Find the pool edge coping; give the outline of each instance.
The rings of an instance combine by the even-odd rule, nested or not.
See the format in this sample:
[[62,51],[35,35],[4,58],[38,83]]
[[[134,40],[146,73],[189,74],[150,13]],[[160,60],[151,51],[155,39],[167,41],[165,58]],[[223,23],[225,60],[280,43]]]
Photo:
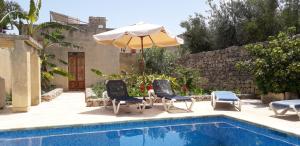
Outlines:
[[249,124],[260,127],[261,128],[266,128],[270,130],[277,131],[289,135],[297,137],[300,139],[300,134],[281,129],[252,121],[241,118],[235,117],[231,115],[225,114],[215,114],[213,115],[193,115],[177,117],[154,117],[141,119],[123,120],[117,121],[97,122],[88,123],[68,124],[56,125],[44,126],[40,126],[28,127],[18,128],[0,129],[0,132],[9,132],[25,130],[39,130],[48,129],[55,128],[53,129],[64,128],[68,128],[86,126],[106,125],[109,124],[119,124],[131,122],[148,122],[162,120],[175,120],[189,118],[193,118],[212,117],[223,117],[227,118],[248,124]]

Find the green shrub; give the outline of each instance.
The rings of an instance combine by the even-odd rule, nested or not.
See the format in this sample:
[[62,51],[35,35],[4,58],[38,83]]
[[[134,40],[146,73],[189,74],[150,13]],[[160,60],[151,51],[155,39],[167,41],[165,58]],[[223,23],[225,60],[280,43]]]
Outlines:
[[[166,75],[156,75],[158,74],[145,75],[145,86],[142,85],[143,81],[143,76],[138,74],[118,74],[106,75],[104,74],[100,71],[96,69],[92,69],[91,71],[93,72],[102,79],[105,80],[113,80],[117,79],[124,80],[126,84],[128,89],[128,93],[130,96],[139,97],[143,96],[143,92],[142,91],[148,89],[146,88],[151,88],[153,80],[158,79],[165,79],[170,81],[173,89],[178,89],[179,87],[178,82],[177,84],[176,78],[171,77]],[[99,97],[101,97],[103,92],[104,90],[105,92],[106,88],[104,84],[104,82],[99,82],[92,87],[93,92]]]
[[195,88],[191,90],[191,95],[203,95],[205,93],[204,89],[200,88]]
[[265,94],[269,92],[277,93],[292,92],[300,92],[300,38],[294,37],[295,28],[291,28],[286,32],[281,32],[276,36],[270,37],[268,42],[265,44],[255,44],[247,45],[246,48],[250,54],[253,58],[251,60],[240,62],[237,65],[238,69],[243,70],[250,71],[255,78],[256,83],[259,89]]
[[6,96],[6,103],[7,103],[11,104],[12,100],[12,94],[11,93],[7,93]]
[[105,83],[102,81],[101,81],[97,83],[92,86],[92,91],[96,94],[97,98],[102,98],[102,93],[106,90]]
[[[147,49],[145,49],[144,58],[145,56],[145,70],[146,74],[161,74],[170,75],[173,71],[175,68],[175,63],[179,56],[175,53],[172,53],[165,50],[167,49],[154,47],[153,48]],[[141,53],[138,57],[139,60],[141,60]]]
[[180,88],[179,89],[177,88],[178,91],[183,95],[192,94],[193,91],[199,90],[201,89],[199,85],[201,83],[202,79],[200,75],[200,71],[196,69],[181,66],[177,66],[174,71],[173,75],[177,80],[177,84],[178,84]]

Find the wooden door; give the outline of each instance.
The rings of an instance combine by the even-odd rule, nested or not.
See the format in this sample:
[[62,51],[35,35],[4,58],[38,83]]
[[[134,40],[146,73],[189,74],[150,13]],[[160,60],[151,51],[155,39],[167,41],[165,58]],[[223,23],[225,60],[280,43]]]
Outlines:
[[68,55],[69,72],[72,76],[73,77],[69,79],[69,90],[73,91],[84,90],[85,88],[85,54],[82,52],[69,52]]

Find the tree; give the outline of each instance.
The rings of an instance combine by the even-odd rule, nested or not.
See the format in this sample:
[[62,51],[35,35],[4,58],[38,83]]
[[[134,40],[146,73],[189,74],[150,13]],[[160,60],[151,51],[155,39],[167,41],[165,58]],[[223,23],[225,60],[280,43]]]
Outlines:
[[195,13],[195,15],[194,17],[190,16],[188,20],[181,23],[181,27],[185,28],[187,30],[183,33],[183,37],[185,41],[184,48],[189,50],[192,53],[197,53],[199,52],[211,50],[210,38],[209,31],[205,23],[205,19],[201,14]]
[[300,0],[285,0],[283,3],[284,6],[282,12],[281,16],[283,23],[282,25],[286,27],[285,28],[291,27],[295,27],[296,29],[296,33],[300,33]]
[[[163,74],[170,75],[174,69],[175,65],[175,62],[178,57],[173,53],[168,52],[163,48],[159,48],[153,47],[155,48],[146,49],[144,54],[145,58],[145,72],[148,74]],[[141,58],[141,56],[138,56],[138,58]]]
[[42,48],[39,52],[39,56],[41,60],[41,77],[42,83],[41,81],[42,89],[45,91],[51,89],[51,80],[54,79],[55,75],[58,75],[70,78],[73,78],[67,71],[57,65],[58,63],[62,65],[67,65],[68,63],[61,59],[56,57],[54,54],[50,54],[45,51],[48,49],[50,49],[55,46],[56,47],[63,47],[76,48],[80,49],[81,47],[71,42],[65,41],[65,37],[62,33],[62,30],[58,29],[57,29],[50,31],[48,30],[40,33],[42,40],[41,42]]
[[0,33],[5,33],[5,31],[4,30],[8,28],[9,24],[10,26],[11,27],[16,26],[19,30],[22,27],[23,23],[24,22],[20,19],[18,19],[18,16],[14,14],[10,15],[10,17],[7,17],[4,19],[3,18],[7,13],[11,11],[18,11],[23,12],[23,11],[19,4],[15,2],[9,1],[0,0],[0,20],[2,20],[3,19],[3,22],[0,23]]
[[232,7],[234,2],[236,1],[228,1],[230,2],[220,1],[218,5],[218,7],[216,4],[212,3],[214,1],[208,0],[211,10],[211,15],[209,21],[210,30],[212,34],[212,40],[213,48],[216,49],[221,49],[237,44],[236,32],[236,28],[235,26],[237,22],[237,20],[236,15],[232,12],[234,12]]
[[294,26],[286,32],[280,32],[276,37],[270,37],[268,42],[265,44],[252,44],[245,46],[249,52],[253,57],[252,59],[245,61],[241,62],[236,66],[240,69],[245,69],[251,72],[255,78],[256,83],[259,89],[265,94],[269,92],[278,93],[291,92],[295,92],[300,93],[300,39],[294,36],[296,30]]
[[[9,20],[11,24],[15,25],[18,28],[20,36],[22,33],[23,35],[23,29],[25,29],[26,36],[27,35],[34,37],[37,33],[46,29],[51,29],[51,28],[55,29],[60,28],[58,29],[74,30],[78,29],[73,26],[67,25],[55,22],[44,22],[40,24],[36,24],[36,23],[38,20],[39,16],[39,12],[41,8],[42,5],[41,0],[30,0],[30,5],[29,12],[22,11],[18,10],[11,10],[6,13],[5,16],[3,16],[0,22],[0,24],[4,23],[5,21]],[[17,23],[13,23],[11,22],[16,22],[16,20],[22,20],[19,22],[22,22],[21,24]],[[24,27],[23,22],[23,21],[26,21],[26,25]]]
[[284,2],[276,0],[208,0],[208,4],[210,7],[210,16],[206,18],[202,17],[201,14],[196,14],[196,17],[191,17],[179,25],[186,29],[183,35],[185,38],[185,43],[184,47],[190,49],[192,53],[211,50],[222,49],[227,47],[236,45],[239,46],[251,43],[265,41],[271,36],[275,35],[288,26],[295,26],[298,32],[299,18],[299,0],[284,0]]
[[227,1],[220,1],[218,5],[209,0],[209,4],[211,8],[211,16],[209,22],[212,33],[213,39],[214,48],[218,49],[222,49],[234,45],[242,45],[255,42],[261,41],[265,41],[269,36],[277,34],[281,29],[278,17],[278,4],[277,0],[245,0],[237,1],[233,0]]

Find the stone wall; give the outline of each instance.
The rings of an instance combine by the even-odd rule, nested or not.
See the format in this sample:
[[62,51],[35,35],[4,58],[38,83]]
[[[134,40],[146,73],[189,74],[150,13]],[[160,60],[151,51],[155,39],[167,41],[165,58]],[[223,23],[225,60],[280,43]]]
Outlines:
[[257,89],[250,74],[246,72],[240,72],[235,68],[235,64],[239,61],[249,59],[250,56],[244,48],[235,46],[231,47],[221,50],[211,51],[194,54],[191,54],[181,59],[179,63],[185,66],[195,68],[200,70],[202,74],[201,75],[204,79],[203,83],[201,83],[201,86],[206,89],[219,90],[229,90],[246,94],[257,94]]

